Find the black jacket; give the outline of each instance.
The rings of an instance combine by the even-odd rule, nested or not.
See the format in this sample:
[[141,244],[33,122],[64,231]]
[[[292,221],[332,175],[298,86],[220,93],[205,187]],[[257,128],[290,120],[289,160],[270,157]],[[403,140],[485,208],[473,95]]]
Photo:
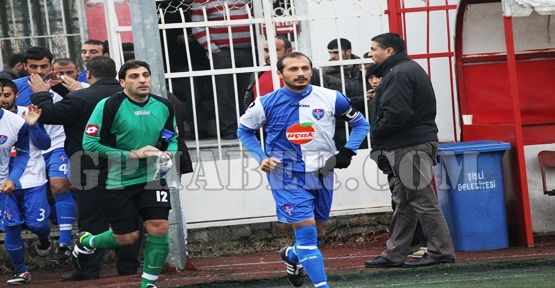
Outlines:
[[69,157],[75,153],[82,151],[82,140],[85,127],[97,103],[101,100],[113,94],[122,90],[121,86],[116,79],[101,79],[94,83],[90,87],[74,91],[68,94],[59,102],[53,103],[52,98],[48,92],[42,92],[31,94],[31,102],[42,109],[42,114],[39,120],[40,123],[46,124],[63,125],[66,136],[66,139],[64,144],[65,150]]
[[174,111],[175,115],[177,128],[178,132],[178,150],[180,154],[179,161],[179,173],[184,174],[189,173],[193,171],[192,167],[192,163],[189,152],[188,153],[188,148],[185,142],[185,137],[184,133],[185,129],[184,125],[185,119],[185,107],[183,103],[172,93],[168,91],[168,99],[174,107]]
[[[342,88],[341,69],[341,65],[337,66],[329,66],[322,68],[323,80],[322,86],[326,88],[339,91],[343,93]],[[362,82],[361,72],[360,65],[353,65],[350,67],[343,67],[344,80],[345,84],[345,96],[357,95],[358,91],[354,91],[354,85]],[[350,59],[359,59],[361,58],[353,54]]]
[[436,112],[436,102],[432,84],[428,76],[421,66],[412,60],[404,52],[393,55],[377,66],[372,74],[383,77],[376,91],[375,98],[370,102],[371,126],[371,145],[373,150],[384,150],[388,151],[438,140],[437,136],[438,130],[435,122]]

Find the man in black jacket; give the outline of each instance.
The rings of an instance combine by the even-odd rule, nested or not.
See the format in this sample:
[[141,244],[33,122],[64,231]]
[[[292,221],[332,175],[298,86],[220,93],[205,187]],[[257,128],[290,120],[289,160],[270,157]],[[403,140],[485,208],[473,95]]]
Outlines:
[[[372,149],[371,156],[381,170],[388,174],[393,174],[390,184],[393,188],[392,199],[397,206],[393,217],[386,249],[376,258],[365,262],[365,267],[394,267],[398,266],[415,267],[443,263],[451,263],[455,261],[455,255],[449,231],[432,184],[432,167],[437,156],[437,127],[435,122],[436,110],[436,102],[432,84],[427,75],[420,65],[408,58],[405,49],[405,42],[399,35],[392,33],[384,33],[373,38],[370,54],[377,65],[374,75],[383,77],[375,93],[375,97],[371,104],[371,143]],[[428,253],[422,258],[412,262],[405,262],[418,218],[421,222],[424,234],[428,242]]]
[[[97,205],[91,194],[86,191],[95,186],[94,171],[95,167],[94,160],[87,156],[83,155],[82,140],[86,124],[96,105],[99,101],[123,89],[115,77],[117,73],[114,61],[110,58],[103,56],[99,56],[89,60],[87,64],[88,80],[91,87],[74,91],[66,95],[63,100],[55,103],[47,92],[39,92],[31,95],[31,102],[42,109],[42,114],[39,121],[44,124],[52,124],[63,125],[66,135],[64,146],[66,153],[70,156],[71,172],[70,182],[75,190],[75,196],[78,208],[78,224],[81,231],[91,231],[91,233],[99,233],[108,229],[108,222],[104,220]],[[139,266],[138,255],[142,243],[136,243],[135,245],[122,248],[118,252],[118,274],[123,275],[135,274]],[[98,250],[86,261],[85,268],[80,271],[61,276],[64,280],[80,280],[95,279],[99,277],[104,252]]]

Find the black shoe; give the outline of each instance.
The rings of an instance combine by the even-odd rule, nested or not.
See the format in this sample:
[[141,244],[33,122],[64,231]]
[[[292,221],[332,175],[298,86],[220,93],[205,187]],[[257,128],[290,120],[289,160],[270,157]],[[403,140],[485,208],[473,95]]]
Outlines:
[[279,253],[286,266],[287,278],[290,284],[295,287],[300,287],[303,285],[304,279],[304,271],[301,265],[291,262],[287,256],[287,252],[291,249],[293,248],[289,247],[283,247],[280,251]]
[[100,278],[98,277],[93,277],[86,275],[84,275],[78,271],[74,271],[76,272],[64,274],[61,276],[62,280],[67,281],[79,281],[96,279]]
[[423,257],[417,260],[403,263],[403,267],[410,268],[427,266],[436,264],[449,263],[454,263],[456,259],[448,258],[435,258],[429,255],[430,254],[425,254]]
[[92,234],[88,232],[80,232],[75,238],[75,244],[73,250],[71,254],[72,261],[77,271],[82,270],[90,255],[94,253],[95,249],[91,249],[85,246],[83,243],[84,238]]
[[50,259],[52,260],[61,261],[66,260],[70,257],[71,251],[69,247],[64,245],[58,245],[57,247],[56,245],[54,252],[51,254]]
[[46,239],[40,239],[36,242],[34,246],[36,251],[37,255],[41,257],[45,257],[49,255],[51,248],[51,243],[48,238],[44,238]]
[[395,267],[400,267],[404,264],[403,263],[397,262],[392,261],[381,256],[379,256],[371,260],[365,261],[365,267],[370,268],[376,268]]
[[8,279],[6,282],[6,284],[11,285],[19,285],[26,284],[31,282],[31,274],[27,271],[23,272],[17,272],[12,275],[12,278]]

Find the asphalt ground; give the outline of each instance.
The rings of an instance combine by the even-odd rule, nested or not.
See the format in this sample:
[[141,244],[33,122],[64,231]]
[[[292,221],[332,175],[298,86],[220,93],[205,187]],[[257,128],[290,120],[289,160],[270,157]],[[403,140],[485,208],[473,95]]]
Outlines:
[[[413,269],[399,268],[379,269],[381,270],[371,269],[361,272],[342,275],[333,275],[327,280],[331,287],[353,288],[368,287],[451,287],[455,288],[470,287],[555,287],[555,259],[548,258],[520,261],[485,263],[470,263],[438,265]],[[233,282],[181,286],[179,287],[212,288],[259,288],[263,287],[282,288],[291,287],[283,276],[279,278],[251,281],[237,281]],[[306,278],[304,287],[313,287]]]
[[[512,247],[500,250],[468,252],[457,252],[457,262],[453,264],[445,264],[413,269],[401,268],[370,269],[363,266],[364,261],[376,257],[384,248],[386,236],[379,241],[357,245],[335,245],[322,248],[331,287],[535,287],[555,287],[555,236],[536,237],[536,244],[533,248],[521,247]],[[158,287],[281,287],[290,287],[285,277],[285,267],[276,251],[206,258],[194,258],[190,269],[176,272],[169,270],[164,272],[157,283]],[[71,269],[70,263],[61,263],[49,269],[34,268],[31,272],[33,280],[24,287],[86,288],[93,287],[113,287],[124,288],[139,287],[141,272],[128,276],[118,276],[113,264],[105,265],[100,279],[75,282],[62,282],[60,276]],[[0,274],[0,288],[11,276],[7,274]],[[304,287],[312,287],[306,278]]]

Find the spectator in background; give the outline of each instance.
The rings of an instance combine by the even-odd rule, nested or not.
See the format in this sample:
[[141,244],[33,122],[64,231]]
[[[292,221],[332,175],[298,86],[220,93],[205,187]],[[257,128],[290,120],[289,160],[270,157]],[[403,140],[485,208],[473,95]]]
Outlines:
[[[82,44],[81,51],[81,57],[83,64],[85,68],[89,60],[95,57],[100,56],[105,56],[109,57],[109,50],[107,41],[102,41],[94,39],[89,39]],[[78,81],[87,83],[87,79],[86,70],[82,70],[79,74],[77,78]]]
[[[208,27],[209,35],[204,27],[193,28],[192,35],[205,49],[211,58],[215,69],[224,69],[232,67],[231,48],[233,48],[234,62],[236,68],[247,67],[253,67],[252,42],[249,25],[235,25],[231,27],[231,36],[228,32],[228,27],[224,26]],[[221,139],[236,139],[237,119],[236,110],[242,111],[241,107],[236,107],[235,102],[235,87],[233,74],[216,75],[216,86],[219,114]],[[191,6],[192,20],[197,22],[210,21],[248,19],[250,0],[241,0],[233,1],[233,4],[229,6],[229,14],[224,5],[223,1],[215,0],[195,0]],[[249,73],[238,73],[236,82],[238,95],[246,91],[250,75]],[[206,9],[207,19],[204,20],[203,9]],[[243,102],[239,100],[239,105]],[[228,20],[227,15],[230,15]]]
[[[245,111],[249,105],[259,96],[262,96],[274,91],[272,75],[272,71],[263,71],[251,75],[250,81],[244,96],[243,101]],[[293,51],[291,43],[286,37],[279,35],[275,37],[277,60],[279,61],[286,55]],[[268,41],[264,41],[263,56],[267,67],[270,65],[270,57]],[[318,86],[320,85],[319,73],[318,70],[313,68],[312,78],[310,84]],[[283,87],[284,83],[282,79],[280,79],[280,87]],[[258,87],[257,85],[255,77],[258,77]]]
[[[349,64],[351,65],[326,66],[322,68],[323,80],[323,87],[338,91],[349,97],[355,94],[352,87],[362,82],[362,76],[358,65]],[[329,41],[327,48],[330,55],[329,61],[347,60],[354,59],[359,59],[361,58],[353,54],[352,54],[350,41],[344,38],[340,38]],[[338,148],[343,147],[346,142],[346,129],[344,123],[337,123],[334,139],[335,144]],[[343,91],[343,83],[345,83],[345,91]],[[343,67],[343,73],[340,72]]]
[[[323,78],[323,87],[339,91],[348,96],[352,95],[352,87],[351,81],[358,78],[358,81],[362,82],[362,79],[358,77],[361,73],[358,65],[351,64],[345,65],[329,66],[322,68]],[[339,39],[335,39],[329,42],[327,48],[330,55],[329,61],[360,59],[357,55],[353,54],[351,50],[351,42],[343,37]],[[345,91],[343,91],[342,85],[343,81],[345,84]],[[343,74],[341,74],[341,66],[343,69]]]
[[4,78],[12,80],[14,80],[21,77],[26,76],[26,72],[24,66],[24,54],[22,53],[14,53],[10,58],[8,63],[8,67],[7,67],[2,71],[0,71],[0,78]]

